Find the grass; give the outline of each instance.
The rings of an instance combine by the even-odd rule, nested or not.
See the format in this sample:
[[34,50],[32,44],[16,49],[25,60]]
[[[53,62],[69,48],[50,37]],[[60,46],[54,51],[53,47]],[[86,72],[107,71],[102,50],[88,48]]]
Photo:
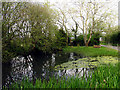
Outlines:
[[102,45],[109,45],[106,43],[99,43]]
[[83,56],[118,56],[118,51],[110,48],[104,47],[99,48],[95,48],[91,46],[87,47],[83,46],[76,46],[72,47],[68,46],[68,47],[63,48],[63,52],[68,53],[74,52],[75,53],[79,54]]
[[[120,77],[120,73],[118,72],[119,68],[118,64],[113,65],[111,64],[109,65],[103,65],[99,67],[95,70],[93,75],[91,76],[93,77],[88,76],[90,77],[87,77],[87,82],[85,76],[81,78],[75,77],[74,76],[66,78],[67,77],[64,77],[56,79],[55,77],[51,77],[49,80],[49,81],[44,80],[42,81],[41,79],[37,79],[33,85],[33,82],[28,81],[28,79],[24,80],[21,82],[19,82],[19,85],[17,82],[12,84],[11,86],[10,84],[10,88],[17,88],[21,89],[26,88],[119,88],[119,83],[120,83],[119,79]],[[3,89],[5,89],[4,87]]]

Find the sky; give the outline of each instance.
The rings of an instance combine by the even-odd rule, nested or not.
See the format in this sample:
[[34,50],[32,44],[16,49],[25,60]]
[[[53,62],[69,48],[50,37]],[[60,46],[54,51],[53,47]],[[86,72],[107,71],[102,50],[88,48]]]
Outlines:
[[[97,2],[101,2],[106,3],[106,7],[109,7],[112,11],[113,9],[113,14],[119,15],[118,14],[118,3],[120,0],[94,0]],[[44,2],[48,1],[51,3],[49,4],[54,4],[58,3],[59,8],[60,7],[64,7],[62,6],[68,5],[68,7],[66,6],[67,9],[69,7],[68,3],[71,3],[71,5],[73,1],[77,1],[75,0],[32,0],[32,2]],[[118,17],[117,15],[115,24],[117,25],[118,23]],[[86,0],[86,2],[88,1],[90,0]]]
[[[109,18],[107,19],[112,21],[108,21],[114,24],[113,26],[119,25],[118,24],[118,12],[119,14],[118,9],[118,3],[120,0],[95,0],[95,2],[102,2],[106,4],[106,8],[108,8],[109,7],[111,11],[112,9],[112,14],[116,15],[116,18],[113,20],[112,20]],[[52,4],[55,4],[55,5],[55,6],[58,6],[53,8],[56,8],[61,7],[59,8],[63,7],[63,9],[66,9],[70,7],[71,5],[72,7],[73,2],[77,0],[32,0],[32,2],[44,2],[49,1],[51,5]],[[68,23],[66,24],[68,28],[71,28],[71,25],[73,25],[73,21],[71,20],[70,22],[69,17],[68,15],[67,17],[69,21],[69,25]],[[91,0],[85,0],[87,2]],[[58,4],[56,5],[56,2]],[[102,10],[103,12],[105,11],[103,10]],[[75,26],[76,25],[72,26],[75,27]]]
[[[49,4],[54,4],[58,3],[60,7],[64,6],[66,4],[74,2],[72,1],[77,1],[75,0],[0,0],[4,2],[4,1],[8,2],[6,1],[19,1],[17,2],[21,1],[34,2],[44,2],[49,1],[51,3]],[[96,0],[94,1],[101,2],[105,3],[106,2],[107,7],[109,7],[114,10],[114,11],[118,13],[118,3],[120,0]],[[91,0],[85,0],[86,2]]]
[[[43,3],[47,1],[49,1],[52,6],[53,3],[55,6],[54,8],[58,8],[58,7],[64,7],[64,9],[66,9],[69,8],[70,6],[72,6],[73,2],[77,0],[9,0],[9,1],[27,1],[27,2],[43,2]],[[116,15],[116,20],[113,21],[114,25],[118,25],[118,13],[120,13],[118,12],[118,3],[120,0],[95,0],[96,2],[103,2],[103,3],[106,3],[106,7],[108,8],[109,7],[113,11],[112,14],[115,14]],[[70,23],[69,23],[70,25],[67,25],[68,28],[70,28],[70,26],[72,24],[74,23],[71,20]],[[2,1],[8,1],[8,0],[2,0]],[[86,2],[90,1],[90,0],[86,0]],[[56,3],[58,4],[56,5]],[[67,16],[69,18],[69,16]],[[56,6],[58,6],[56,7]],[[70,24],[70,23],[72,23]],[[93,0],[92,0],[93,1]],[[65,6],[65,7],[64,6]],[[104,11],[104,10],[103,11]],[[109,19],[109,18],[108,19]]]

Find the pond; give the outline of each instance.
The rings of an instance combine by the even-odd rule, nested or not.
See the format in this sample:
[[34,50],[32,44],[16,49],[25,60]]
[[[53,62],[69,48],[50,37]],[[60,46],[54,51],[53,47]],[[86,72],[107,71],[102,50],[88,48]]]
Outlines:
[[[88,59],[80,55],[73,53],[56,53],[58,54],[53,53],[53,54],[46,56],[42,55],[42,56],[38,54],[39,55],[32,54],[25,57],[21,56],[20,56],[13,58],[10,65],[7,65],[3,64],[2,67],[2,82],[3,86],[7,86],[13,82],[17,82],[18,80],[22,80],[23,78],[27,76],[30,80],[39,78],[43,79],[47,79],[52,76],[60,76],[60,77],[64,75],[69,76],[75,75],[73,76],[75,76],[79,74],[80,77],[84,75],[84,73],[85,73],[87,77],[89,72],[91,76],[93,71],[94,72],[95,67],[91,67],[96,65],[92,65],[100,62],[94,58],[94,60],[92,59],[90,59],[90,63],[89,64]],[[115,60],[110,57],[108,61]],[[86,65],[89,66],[89,67],[86,67]],[[106,60],[101,59],[104,61]],[[105,58],[104,56],[103,58]],[[87,61],[87,65],[86,63]],[[110,59],[111,58],[111,60]]]
[[[61,64],[65,62],[77,60],[77,59],[82,58],[81,56],[74,53],[56,53],[58,54],[53,53],[52,55],[44,56],[38,55],[40,54],[36,55],[32,54],[25,57],[21,56],[16,57],[12,60],[10,65],[7,65],[3,64],[2,67],[2,84],[6,86],[8,86],[11,82],[21,80],[26,76],[30,78],[30,79],[35,78],[33,79],[39,78],[43,78],[41,79],[48,78],[50,77],[48,76],[59,75],[59,76],[63,75],[62,70],[56,71],[54,69],[55,66]],[[68,71],[65,73],[69,72],[71,71]]]

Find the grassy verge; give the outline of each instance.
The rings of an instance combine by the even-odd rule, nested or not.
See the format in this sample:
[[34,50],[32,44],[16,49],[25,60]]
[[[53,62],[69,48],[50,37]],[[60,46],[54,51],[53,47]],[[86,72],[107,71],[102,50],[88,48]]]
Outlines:
[[102,45],[109,45],[106,43],[99,43]]
[[119,68],[118,64],[114,65],[110,64],[111,65],[103,65],[97,68],[94,72],[94,74],[92,74],[92,77],[88,76],[87,79],[87,81],[84,75],[82,78],[74,77],[75,76],[71,77],[66,78],[66,77],[56,79],[53,77],[49,79],[49,81],[44,80],[44,81],[37,79],[35,83],[33,85],[33,82],[29,82],[28,80],[25,80],[19,83],[20,84],[16,83],[14,83],[9,87],[12,88],[119,88],[119,81],[120,83],[119,79],[120,73],[118,72]]
[[79,54],[83,56],[118,56],[118,51],[113,49],[104,47],[98,48],[94,48],[91,46],[87,47],[83,46],[76,46],[72,47],[68,46],[70,47],[63,48],[63,52],[68,53],[69,53],[73,52]]

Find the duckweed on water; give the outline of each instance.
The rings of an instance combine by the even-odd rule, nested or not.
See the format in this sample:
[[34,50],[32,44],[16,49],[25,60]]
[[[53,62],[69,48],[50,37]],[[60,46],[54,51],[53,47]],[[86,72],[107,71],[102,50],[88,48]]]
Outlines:
[[113,64],[118,63],[118,57],[107,56],[103,56],[99,57],[100,56],[96,57],[91,57],[79,59],[75,61],[71,61],[64,63],[60,65],[56,65],[55,68],[55,70],[59,70],[64,69],[69,70],[67,69],[81,68],[89,68],[89,66],[96,67],[100,65],[103,65],[111,63]]

